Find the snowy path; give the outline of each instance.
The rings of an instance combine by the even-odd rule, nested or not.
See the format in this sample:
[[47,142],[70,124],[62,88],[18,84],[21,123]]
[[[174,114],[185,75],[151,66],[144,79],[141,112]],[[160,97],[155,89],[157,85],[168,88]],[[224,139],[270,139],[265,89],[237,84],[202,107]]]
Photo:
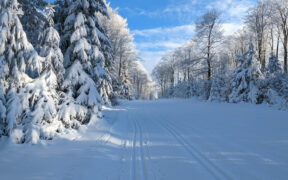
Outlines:
[[114,180],[156,180],[161,179],[166,180],[217,179],[221,180],[232,179],[248,179],[254,180],[258,179],[285,180],[288,176],[288,112],[277,111],[267,107],[247,104],[222,104],[201,102],[193,100],[161,100],[149,102],[145,101],[124,102],[120,107],[104,110],[106,125],[91,126],[86,131],[74,136],[74,140],[58,139],[46,145],[31,146],[27,145],[23,146],[0,144],[0,179],[25,179],[29,180],[36,179],[57,179],[69,180],[73,179]]

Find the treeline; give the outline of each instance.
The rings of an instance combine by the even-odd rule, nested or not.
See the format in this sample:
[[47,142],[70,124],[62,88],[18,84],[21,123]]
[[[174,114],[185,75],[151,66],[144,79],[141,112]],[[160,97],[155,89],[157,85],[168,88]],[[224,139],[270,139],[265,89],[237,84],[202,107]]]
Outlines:
[[[148,74],[137,59],[137,52],[133,43],[133,37],[130,33],[125,20],[117,14],[117,11],[112,10],[104,0],[58,0],[51,4],[43,0],[0,0],[0,137],[7,136],[17,143],[36,143],[42,139],[51,139],[58,133],[64,133],[71,129],[77,129],[81,126],[102,118],[101,110],[103,105],[116,105],[119,99],[147,99],[152,98],[154,85]],[[147,87],[151,91],[144,91]]]
[[167,53],[163,56],[161,61],[153,71],[153,75],[159,85],[160,92],[159,96],[164,97],[177,97],[188,98],[194,96],[206,100],[237,103],[242,102],[278,104],[282,107],[287,107],[288,97],[287,53],[288,37],[288,1],[284,0],[275,0],[271,1],[260,1],[247,12],[244,27],[233,35],[227,37],[223,35],[221,15],[217,10],[212,9],[203,15],[195,22],[196,34],[192,39],[181,47]]

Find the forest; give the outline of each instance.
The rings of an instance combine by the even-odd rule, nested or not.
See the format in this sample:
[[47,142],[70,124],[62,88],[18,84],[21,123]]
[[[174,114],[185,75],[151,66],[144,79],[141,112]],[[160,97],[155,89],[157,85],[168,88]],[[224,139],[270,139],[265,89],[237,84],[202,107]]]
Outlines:
[[288,39],[288,2],[280,0],[266,1],[258,1],[257,4],[249,9],[244,19],[245,23],[242,28],[232,35],[226,36],[224,34],[221,12],[212,8],[198,18],[194,24],[195,28],[195,36],[188,42],[176,49],[168,52],[162,57],[161,61],[153,71],[153,75],[160,87],[160,97],[170,98],[175,97],[187,98],[192,97],[198,97],[203,100],[234,103],[245,102],[256,104],[269,104],[276,105],[280,108],[287,109],[288,95],[287,57]]
[[7,180],[105,180],[192,180],[288,180],[288,66],[288,0],[167,0],[163,1],[145,0],[0,0],[0,179]]
[[275,105],[281,109],[287,109],[288,95],[287,57],[288,39],[288,2],[279,0],[275,1],[260,1],[248,11],[242,28],[232,35],[225,37],[220,12],[212,8],[200,16],[194,24],[196,35],[180,47],[166,53],[152,72],[153,79],[143,65],[134,41],[134,36],[128,27],[127,19],[120,16],[117,9],[110,8],[109,2],[88,0],[84,3],[80,0],[71,1],[67,0],[59,0],[52,3],[42,0],[2,0],[1,4],[0,65],[0,132],[1,136],[11,136],[18,143],[32,142],[37,143],[39,139],[51,139],[58,133],[63,133],[70,129],[77,129],[81,126],[102,118],[101,110],[103,105],[114,106],[121,100],[168,98],[187,98],[196,97],[202,100],[233,103],[246,102],[256,104],[268,104]]
[[155,99],[155,84],[139,60],[132,36],[127,26],[127,20],[123,18],[104,1],[100,0],[75,1],[61,0],[50,3],[44,0],[1,0],[0,7],[0,110],[0,136],[7,136],[12,137],[16,143],[37,143],[39,139],[50,140],[57,133],[64,133],[68,129],[77,129],[81,126],[102,118],[101,111],[102,105],[116,105],[119,99]]

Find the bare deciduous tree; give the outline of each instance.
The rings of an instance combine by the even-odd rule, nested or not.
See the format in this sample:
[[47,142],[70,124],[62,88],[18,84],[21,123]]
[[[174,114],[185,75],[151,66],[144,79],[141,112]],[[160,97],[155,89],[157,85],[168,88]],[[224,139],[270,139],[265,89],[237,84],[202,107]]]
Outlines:
[[260,1],[257,5],[249,10],[248,15],[246,18],[246,25],[247,23],[249,29],[254,33],[257,46],[257,51],[258,59],[259,59],[261,63],[262,69],[265,69],[266,63],[265,59],[266,51],[266,46],[267,36],[268,32],[266,32],[269,25],[269,18],[271,15],[271,8],[269,8],[269,6],[268,1]]
[[284,51],[284,70],[286,74],[288,70],[287,68],[288,50],[288,1],[286,0],[275,0],[274,3],[275,10],[274,17],[276,17],[275,21],[279,24],[278,25],[279,28],[282,32],[282,40]]
[[203,44],[203,46],[202,50],[205,55],[205,59],[207,63],[207,77],[209,80],[212,76],[212,70],[211,63],[214,55],[214,51],[213,51],[216,45],[221,41],[223,32],[221,28],[220,19],[220,13],[215,9],[211,9],[206,13],[202,16],[200,18],[196,23],[196,29],[197,35],[199,39]]

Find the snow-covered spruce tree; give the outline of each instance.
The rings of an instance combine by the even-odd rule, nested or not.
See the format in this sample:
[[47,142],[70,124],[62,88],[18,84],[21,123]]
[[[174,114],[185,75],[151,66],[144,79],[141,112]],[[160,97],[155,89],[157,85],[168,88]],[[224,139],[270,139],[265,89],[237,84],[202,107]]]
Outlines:
[[[104,62],[98,61],[94,70],[96,73],[96,77],[95,75],[94,79],[97,83],[99,92],[101,97],[104,104],[118,104],[116,94],[113,92],[113,88],[112,84],[113,80],[115,81],[116,77],[112,75],[114,61],[113,60],[113,56],[111,44],[110,39],[108,38],[104,29],[96,14],[94,13],[95,17],[94,18],[95,26],[97,33],[98,38],[100,42],[100,50],[102,53],[104,57]],[[103,15],[108,16],[106,3],[102,0],[89,0],[91,4],[91,6],[95,6],[95,2],[97,7],[95,11],[102,14]],[[94,36],[96,35],[91,35]]]
[[178,82],[176,86],[175,86],[173,90],[173,94],[172,97],[183,98],[187,98],[191,97],[190,88],[189,83],[184,81],[182,82]]
[[40,50],[41,48],[40,55],[43,57],[45,57],[45,64],[44,62],[45,68],[52,69],[57,76],[58,81],[60,84],[63,80],[64,72],[65,70],[63,64],[63,55],[59,47],[60,39],[60,37],[57,31],[57,30],[52,27],[48,27],[43,33],[43,35],[40,42]]
[[242,64],[236,68],[233,74],[232,81],[232,91],[230,95],[229,96],[229,102],[236,103],[243,101],[246,102],[251,102],[256,104],[258,103],[262,103],[264,96],[261,91],[260,84],[260,80],[263,79],[263,76],[260,69],[260,64],[256,58],[255,59],[255,54],[254,47],[252,43],[250,43],[249,48],[249,50],[241,56],[237,56],[237,60]]
[[[43,60],[39,57],[37,53],[27,39],[18,16],[22,11],[18,8],[18,4],[17,0],[4,0],[0,2],[0,45],[1,83],[3,87],[1,87],[6,101],[5,105],[6,109],[6,117],[4,117],[5,135],[11,135],[18,134],[18,141],[21,141],[22,125],[25,123],[22,119],[23,112],[26,112],[28,107],[21,103],[22,92],[26,84],[32,81],[31,77],[32,78],[38,77],[42,71],[42,66]],[[20,133],[13,133],[18,132]]]
[[64,78],[64,74],[65,70],[63,63],[64,60],[63,55],[60,48],[59,49],[60,43],[60,36],[56,29],[54,29],[54,23],[53,19],[55,10],[54,9],[55,5],[48,4],[46,8],[45,6],[45,11],[48,22],[49,22],[49,26],[42,34],[39,45],[40,52],[40,56],[45,57],[45,67],[52,70],[56,75],[58,80],[58,84],[61,84]]
[[285,98],[285,105],[287,109],[288,105],[288,78],[287,74],[283,77],[282,81],[282,85],[280,91],[281,95]]
[[49,23],[49,27],[42,34],[39,46],[40,54],[45,59],[44,63],[44,71],[41,76],[35,79],[31,82],[26,85],[23,91],[22,100],[22,104],[26,107],[30,107],[24,112],[23,119],[24,135],[22,139],[23,142],[27,142],[36,143],[40,139],[52,139],[56,132],[62,130],[62,125],[60,121],[58,121],[57,108],[59,101],[59,97],[60,93],[58,90],[60,85],[63,81],[64,72],[63,61],[63,56],[59,46],[60,41],[60,37],[57,31],[53,27],[54,23],[52,17],[53,19],[53,6],[49,5],[45,8],[47,13],[46,16]]
[[[1,50],[0,55],[6,63],[9,68],[9,72],[6,72],[12,75],[21,75],[21,73],[25,73],[32,78],[38,77],[42,70],[42,62],[37,53],[27,39],[26,34],[23,30],[21,23],[18,18],[18,14],[23,12],[18,9],[18,4],[17,0],[5,0],[1,2],[0,22],[1,34]],[[20,78],[20,76],[17,77]]]
[[[74,57],[70,58],[72,54],[71,53],[71,47],[75,45],[77,40],[79,45],[80,44],[84,45],[85,44],[89,46],[84,47],[87,57],[81,57],[84,61],[80,62],[82,63],[84,69],[95,82],[103,103],[110,104],[110,100],[112,100],[114,96],[113,95],[112,80],[109,71],[112,64],[112,59],[110,42],[105,33],[103,28],[98,20],[96,13],[100,13],[107,16],[107,11],[105,3],[101,0],[75,0],[70,3],[69,10],[69,15],[66,19],[64,26],[64,33],[63,38],[66,39],[69,37],[69,41],[66,43],[70,46],[65,50],[66,61],[65,62],[66,67],[72,64],[75,59]],[[76,53],[81,56],[81,53]]]
[[[69,10],[70,0],[56,0],[54,1],[55,9],[55,15],[53,19],[55,24],[54,27],[59,33],[61,38],[60,45],[62,52],[66,52],[65,51],[68,47],[70,43],[70,39],[69,36],[63,36],[65,35],[64,32],[63,33],[65,26],[64,28],[65,21],[67,17],[69,14]],[[68,33],[67,35],[69,35]]]
[[276,74],[281,73],[282,70],[280,62],[278,58],[273,54],[271,54],[269,60],[268,68],[270,76],[271,75],[278,75]]
[[48,22],[47,19],[43,13],[44,8],[47,4],[48,3],[44,0],[18,0],[19,3],[22,8],[23,12],[24,12],[23,15],[19,16],[21,22],[24,30],[30,43],[35,47],[39,44],[39,40],[42,33],[48,26]]
[[47,69],[42,73],[40,77],[27,84],[24,88],[22,94],[21,98],[21,102],[24,107],[28,107],[24,113],[22,117],[23,133],[22,142],[27,142],[35,144],[37,143],[39,139],[52,139],[55,135],[57,131],[61,131],[62,125],[60,121],[58,121],[57,110],[57,105],[59,97],[57,90],[57,78],[52,67],[47,67]]
[[76,128],[81,124],[85,124],[102,115],[99,111],[102,100],[108,103],[109,99],[108,94],[112,87],[109,83],[109,77],[105,69],[106,60],[101,48],[102,45],[100,40],[105,38],[103,33],[99,29],[99,23],[95,12],[100,12],[107,15],[105,4],[101,1],[97,0],[73,0],[69,6],[69,15],[66,19],[64,26],[64,38],[70,37],[68,42],[68,47],[65,53],[64,63],[66,71],[62,88],[65,93],[63,94],[60,112],[60,117],[66,126]]
[[283,81],[286,78],[283,78],[281,65],[277,57],[273,54],[271,54],[269,60],[268,68],[266,72],[266,77],[262,84],[267,85],[265,86],[269,87],[266,92],[266,98],[268,99],[267,102],[271,104],[283,104],[283,98],[280,98]]
[[47,4],[49,5],[45,6],[44,11],[46,18],[50,27],[53,26],[54,26],[54,16],[55,12],[56,12],[54,8],[56,7],[56,6],[49,3]]
[[209,101],[211,101],[226,102],[228,99],[229,93],[229,89],[228,84],[229,86],[229,81],[227,77],[223,75],[217,75],[213,77],[211,86],[210,93]]

